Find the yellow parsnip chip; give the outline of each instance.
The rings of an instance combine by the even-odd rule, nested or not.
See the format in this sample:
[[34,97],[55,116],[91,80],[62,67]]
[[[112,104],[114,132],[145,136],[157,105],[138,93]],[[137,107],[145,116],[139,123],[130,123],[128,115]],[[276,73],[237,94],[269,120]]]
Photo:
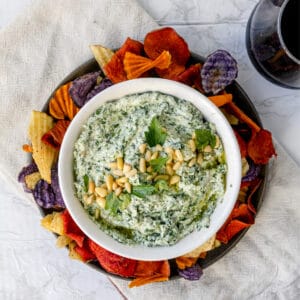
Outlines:
[[25,179],[25,183],[28,189],[32,190],[36,187],[35,186],[37,183],[41,178],[41,176],[39,172],[35,172],[33,173],[32,173],[28,175],[26,175],[24,179]]
[[61,218],[62,213],[60,212],[53,212],[53,213],[46,215],[41,221],[41,225],[46,229],[52,232],[56,233],[60,235],[64,235],[64,225],[62,217]]
[[62,248],[65,247],[71,243],[72,239],[67,236],[63,235],[61,235],[57,238],[56,245],[58,248]]
[[44,144],[41,139],[43,135],[47,132],[54,126],[54,122],[52,117],[43,112],[36,111],[32,111],[28,134],[32,144],[32,155],[35,162],[41,175],[41,178],[51,184],[51,168],[53,164],[56,160],[58,155],[58,152],[50,147]]
[[103,67],[109,62],[114,54],[114,53],[111,49],[104,47],[100,45],[90,45],[90,48],[98,64],[105,74],[105,71]]
[[211,238],[199,247],[190,252],[183,255],[183,257],[187,257],[198,258],[201,253],[204,252],[211,250],[214,248],[215,241],[216,239],[216,235],[213,235]]

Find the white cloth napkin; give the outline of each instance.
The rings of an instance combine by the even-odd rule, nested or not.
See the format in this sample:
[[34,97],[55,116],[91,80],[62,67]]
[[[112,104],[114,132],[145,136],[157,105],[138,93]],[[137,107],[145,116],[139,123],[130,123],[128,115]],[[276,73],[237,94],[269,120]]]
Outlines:
[[[88,44],[99,43],[115,49],[129,36],[136,39],[142,39],[146,33],[158,26],[146,12],[133,0],[57,0],[55,1],[39,1],[26,12],[16,21],[0,33],[0,152],[0,175],[21,197],[27,198],[16,180],[18,172],[27,162],[27,157],[20,149],[27,139],[27,126],[31,110],[41,110],[49,95],[61,80],[80,64],[92,57]],[[138,288],[127,289],[127,281],[112,279],[126,297],[133,299],[205,299],[244,299],[249,298],[272,299],[297,299],[300,294],[300,247],[299,238],[300,218],[300,171],[279,145],[277,145],[278,157],[271,169],[270,183],[266,192],[264,203],[254,225],[240,243],[222,259],[204,271],[202,280],[194,282],[179,280],[153,284]]]

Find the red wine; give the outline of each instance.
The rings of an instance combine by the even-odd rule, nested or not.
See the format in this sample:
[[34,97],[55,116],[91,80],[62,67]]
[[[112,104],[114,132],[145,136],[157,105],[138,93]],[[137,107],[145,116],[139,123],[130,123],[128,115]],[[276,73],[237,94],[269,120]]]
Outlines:
[[283,9],[282,14],[280,26],[282,39],[288,51],[296,58],[300,60],[300,0],[290,0]]

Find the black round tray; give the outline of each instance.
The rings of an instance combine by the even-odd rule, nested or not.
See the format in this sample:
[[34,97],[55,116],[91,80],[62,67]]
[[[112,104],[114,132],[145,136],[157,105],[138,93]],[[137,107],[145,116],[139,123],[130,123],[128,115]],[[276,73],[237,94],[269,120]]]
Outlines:
[[[262,127],[262,123],[257,111],[249,98],[238,83],[235,80],[231,85],[226,88],[226,91],[233,94],[234,101],[246,114],[260,126]],[[213,250],[207,252],[205,259],[200,259],[199,262],[200,266],[204,269],[211,265],[223,257],[227,253],[233,249],[235,245],[239,242],[249,229],[249,226],[231,239],[227,244],[223,244]],[[44,107],[44,111],[48,111],[48,104],[55,92],[60,86],[77,78],[78,77],[87,73],[99,70],[99,66],[94,58],[92,58],[78,67],[63,79],[61,83],[57,86],[46,102]],[[268,166],[263,166],[261,172],[262,182],[252,197],[252,202],[258,213],[263,201],[263,196],[265,188],[268,169]],[[127,280],[129,279],[117,275],[106,272],[100,265],[99,263],[94,261],[86,264],[91,267],[104,274]],[[179,277],[177,271],[175,260],[170,260],[171,272],[170,279],[175,279]],[[204,58],[196,54],[192,53],[191,59],[191,63],[203,62]],[[39,207],[40,211],[43,216],[49,213],[49,210],[45,210]]]

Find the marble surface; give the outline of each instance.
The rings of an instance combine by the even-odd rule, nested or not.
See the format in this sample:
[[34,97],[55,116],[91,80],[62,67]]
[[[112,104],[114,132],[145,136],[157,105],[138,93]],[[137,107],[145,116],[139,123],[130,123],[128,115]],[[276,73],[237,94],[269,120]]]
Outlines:
[[[237,60],[239,65],[239,72],[238,81],[253,101],[262,119],[264,126],[272,132],[274,136],[300,167],[300,140],[298,136],[300,129],[300,90],[290,90],[279,87],[265,80],[252,66],[246,52],[245,43],[245,30],[248,18],[258,0],[185,0],[137,0],[160,25],[174,27],[187,41],[191,50],[204,56],[219,48],[229,50]],[[1,201],[0,220],[0,299],[28,299],[30,294],[30,299],[96,299],[100,298],[111,299],[122,299],[123,297],[107,277],[77,262],[67,259],[67,251],[56,249],[53,237],[39,226],[40,216],[34,208],[3,185],[0,177],[0,197]],[[0,0],[0,29],[6,27],[28,5],[35,0]],[[43,259],[45,263],[42,265],[35,263]],[[15,290],[23,292],[16,295]],[[10,212],[9,219],[6,212]]]

